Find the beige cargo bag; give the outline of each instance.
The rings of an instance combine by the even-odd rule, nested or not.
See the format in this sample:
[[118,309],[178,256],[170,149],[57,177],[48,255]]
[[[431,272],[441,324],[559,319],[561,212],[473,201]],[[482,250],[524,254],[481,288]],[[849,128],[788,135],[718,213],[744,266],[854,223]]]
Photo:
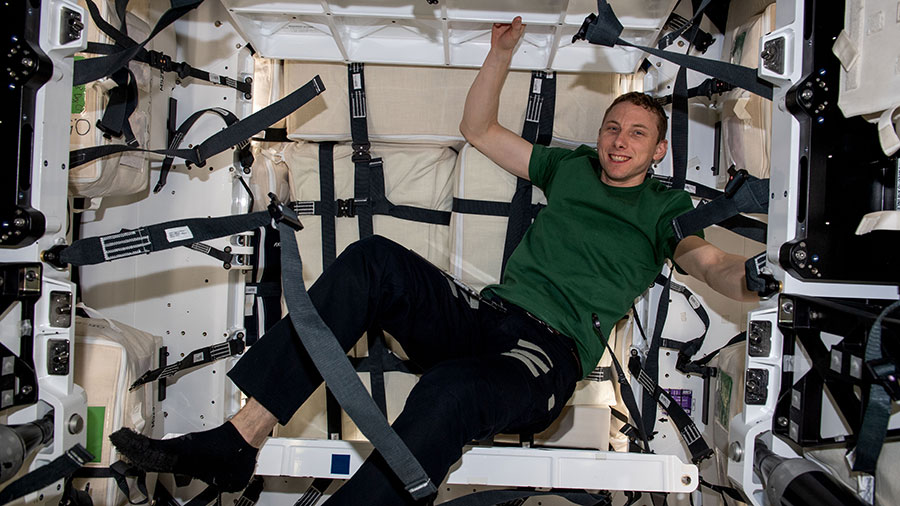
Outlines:
[[[464,140],[459,131],[466,95],[477,73],[475,69],[365,65],[365,76],[369,138],[374,141],[459,145]],[[287,122],[288,137],[295,140],[332,141],[350,141],[349,121],[348,74],[347,65],[331,63],[284,62],[285,90],[295,89],[316,75],[320,75],[328,91],[288,117]],[[566,74],[556,73],[556,103],[553,139],[571,144],[595,144],[603,112],[617,94],[621,81],[616,74]],[[499,113],[499,122],[518,134],[523,126],[531,82],[531,72],[511,71],[501,94]]]
[[[745,169],[751,174],[762,179],[769,178],[770,166],[772,116],[772,102],[742,89],[734,89],[722,95],[721,99],[722,123],[722,142],[724,158],[723,164],[726,168],[733,164],[739,169]],[[735,29],[729,34],[731,43],[730,62],[736,64],[753,68],[758,68],[759,42],[761,37],[775,28],[775,4],[771,4],[761,13]],[[720,172],[719,187],[724,187],[728,174],[724,170]]]
[[[385,196],[391,203],[449,212],[451,208],[452,175],[456,154],[451,148],[433,145],[397,145],[376,143],[371,146],[371,155],[383,158]],[[449,226],[412,221],[377,214],[373,216],[374,233],[391,239],[411,249],[445,271],[449,265]],[[302,142],[286,147],[280,157],[288,169],[292,201],[316,201],[320,199],[319,144]],[[319,388],[298,411],[286,426],[277,428],[278,437],[300,437],[327,438],[325,388]],[[321,216],[300,215],[304,229],[296,233],[303,262],[304,282],[308,288],[323,271]],[[351,159],[352,149],[349,144],[336,144],[333,149],[334,171],[334,199],[349,199],[354,197],[354,164]],[[389,371],[384,373],[386,406],[389,421],[393,421],[402,409],[409,391],[418,379],[414,375]],[[337,254],[359,238],[358,218],[335,217],[335,241]],[[365,439],[347,415],[342,414],[342,438],[352,440]],[[363,339],[350,354],[357,357],[367,356],[367,340]],[[387,347],[403,359],[407,358],[394,340],[386,335]],[[369,388],[369,373],[360,373],[363,383]],[[277,156],[272,162],[276,165],[280,162]]]
[[[91,318],[75,317],[75,341],[74,382],[85,390],[87,397],[87,448],[96,458],[85,466],[104,468],[119,460],[118,453],[108,440],[108,435],[121,427],[127,427],[150,437],[158,438],[163,435],[155,383],[149,383],[129,392],[129,386],[145,372],[158,366],[158,351],[163,342],[161,338],[106,318],[92,310],[88,309]],[[82,478],[75,480],[74,485],[82,491],[89,482],[94,505],[118,506],[128,502],[112,478]],[[134,500],[140,499],[134,479],[129,477],[128,482]],[[152,489],[152,482],[147,485]]]
[[[69,192],[72,196],[94,198],[128,195],[144,191],[149,185],[149,154],[137,152],[127,152],[107,156],[69,170]],[[168,99],[171,95],[173,74],[167,75],[140,62],[130,62],[129,68],[135,76],[139,97],[138,104],[129,121],[139,147],[161,147],[166,144],[167,134]],[[106,139],[96,124],[103,116],[108,102],[110,90],[117,85],[111,78],[103,79],[74,87],[70,125],[70,150],[107,144],[125,144],[124,137]],[[130,1],[126,19],[128,35],[135,40],[143,40],[149,35],[153,25],[161,12],[152,12],[146,0]],[[146,47],[172,55],[176,52],[174,27],[170,26],[155,36]],[[87,23],[89,40],[94,42],[112,43],[91,23]],[[115,9],[107,2],[100,2],[98,6],[106,20],[115,19]]]

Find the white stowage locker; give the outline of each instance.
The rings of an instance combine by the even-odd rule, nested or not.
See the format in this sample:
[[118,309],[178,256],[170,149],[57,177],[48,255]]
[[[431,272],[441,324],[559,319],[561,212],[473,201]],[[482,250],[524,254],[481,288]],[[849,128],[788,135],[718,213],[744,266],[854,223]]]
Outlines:
[[[110,320],[88,308],[91,318],[79,317],[75,318],[75,357],[74,381],[85,390],[87,397],[87,448],[96,458],[87,467],[108,467],[119,459],[118,453],[108,440],[108,435],[122,426],[151,437],[160,437],[164,434],[161,414],[154,381],[130,391],[130,386],[144,373],[156,367],[159,363],[158,355],[162,342],[161,338],[121,323]],[[117,506],[129,502],[111,478],[83,478],[75,480],[74,485],[80,489],[88,488],[96,506]],[[128,479],[133,500],[141,500],[133,479]]]
[[[125,152],[104,157],[73,168],[69,171],[69,193],[77,197],[97,198],[129,195],[143,191],[148,187],[150,175],[150,159],[146,152]],[[168,101],[171,94],[173,74],[169,75],[144,63],[133,61],[127,66],[133,75],[138,97],[135,109],[128,120],[135,137],[134,148],[159,149],[166,147]],[[126,144],[125,136],[110,138],[97,126],[108,105],[111,91],[117,84],[112,78],[106,78],[74,87],[70,131],[70,150],[108,144]],[[138,42],[143,41],[148,36],[160,13],[152,12],[148,0],[129,2],[126,17],[127,35]],[[176,52],[175,30],[172,26],[160,31],[147,45],[146,49],[159,51],[171,56]],[[91,42],[112,43],[110,39],[92,24],[88,24],[88,37]],[[106,0],[98,3],[103,17],[117,26],[114,7]]]

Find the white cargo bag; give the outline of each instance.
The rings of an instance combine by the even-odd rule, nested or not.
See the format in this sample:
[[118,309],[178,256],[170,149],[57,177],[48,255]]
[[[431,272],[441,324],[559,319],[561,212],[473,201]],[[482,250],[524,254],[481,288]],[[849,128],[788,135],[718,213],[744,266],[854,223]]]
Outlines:
[[[129,386],[144,373],[158,366],[158,351],[162,344],[161,338],[103,317],[89,309],[96,318],[75,317],[75,341],[74,382],[84,388],[87,396],[87,411],[88,448],[95,456],[95,460],[85,466],[105,468],[119,459],[118,453],[108,440],[108,435],[121,427],[127,427],[150,437],[160,438],[163,434],[155,383],[149,383],[129,392]],[[128,503],[112,478],[84,478],[74,480],[80,490],[89,482],[91,495],[95,505],[117,506]],[[139,499],[134,480],[130,478],[128,482],[134,499]]]
[[[464,141],[459,128],[466,96],[477,73],[475,69],[365,65],[365,76],[369,138],[376,141],[457,145]],[[319,74],[328,91],[288,117],[287,123],[288,137],[297,140],[313,140],[350,141],[347,65],[332,63],[285,62],[285,90],[292,90]],[[572,144],[595,143],[603,112],[616,96],[620,81],[616,74],[568,74],[556,73],[556,103],[553,136],[556,140]],[[499,122],[514,132],[521,133],[531,84],[531,72],[511,71],[500,97]]]
[[[69,170],[69,194],[78,197],[97,198],[129,195],[143,191],[149,186],[149,154],[140,152],[128,152],[107,156]],[[139,96],[137,108],[128,119],[140,148],[160,148],[165,146],[167,139],[168,102],[174,81],[174,74],[166,74],[146,64],[132,61],[128,64],[135,77]],[[124,137],[106,139],[96,125],[103,116],[108,100],[108,93],[116,85],[111,79],[106,78],[74,87],[70,126],[70,150],[107,144],[124,144]],[[131,1],[126,16],[128,36],[141,42],[148,36],[157,16],[162,13],[151,12],[148,3]],[[175,28],[170,26],[156,35],[145,48],[175,55]],[[87,23],[89,41],[111,43],[109,39],[91,23]],[[115,10],[106,2],[100,2],[98,6],[106,20],[115,20]]]

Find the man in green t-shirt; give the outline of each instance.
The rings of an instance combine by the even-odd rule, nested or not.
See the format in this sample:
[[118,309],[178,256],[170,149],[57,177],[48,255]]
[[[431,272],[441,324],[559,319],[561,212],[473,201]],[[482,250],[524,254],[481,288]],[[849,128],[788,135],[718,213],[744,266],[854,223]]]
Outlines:
[[549,204],[536,219],[509,260],[502,283],[485,288],[486,296],[496,295],[536,315],[556,329],[575,340],[584,376],[596,366],[605,347],[592,330],[591,314],[597,313],[606,333],[625,315],[634,300],[652,283],[667,258],[720,293],[738,300],[758,300],[757,296],[745,288],[744,257],[726,253],[696,234],[676,243],[671,219],[693,208],[689,194],[680,190],[668,190],[659,182],[646,176],[649,168],[665,156],[667,119],[661,107],[650,97],[641,93],[629,93],[616,98],[604,114],[595,150],[585,146],[570,150],[533,145],[497,122],[499,98],[515,47],[525,27],[518,16],[511,24],[495,24],[492,33],[492,47],[469,92],[460,129],[469,143],[511,174],[529,180],[544,191]]
[[[367,329],[379,327],[393,336],[423,372],[392,426],[436,485],[441,482],[461,455],[464,444],[500,433],[536,433],[547,428],[560,413],[578,381],[595,366],[604,346],[592,331],[590,315],[596,311],[607,332],[660,271],[666,258],[673,258],[683,269],[730,297],[753,299],[744,286],[744,258],[724,253],[696,235],[675,243],[669,220],[691,207],[689,196],[645,177],[649,165],[666,154],[666,115],[646,95],[625,95],[605,112],[595,151],[585,145],[573,151],[532,145],[497,123],[499,96],[514,49],[524,29],[518,17],[512,23],[493,26],[492,47],[467,97],[461,131],[474,146],[512,174],[528,179],[544,190],[549,202],[511,256],[501,283],[487,287],[482,295],[471,293],[418,255],[376,235],[349,246],[309,289],[310,299],[345,351],[350,349]],[[213,429],[159,441],[122,429],[109,436],[122,456],[145,471],[170,472],[196,477],[223,491],[242,491],[253,475],[258,451],[277,423],[285,424],[322,382],[286,316],[253,345],[227,375],[247,396],[248,402],[232,419]],[[390,506],[416,504],[376,450],[325,504]]]

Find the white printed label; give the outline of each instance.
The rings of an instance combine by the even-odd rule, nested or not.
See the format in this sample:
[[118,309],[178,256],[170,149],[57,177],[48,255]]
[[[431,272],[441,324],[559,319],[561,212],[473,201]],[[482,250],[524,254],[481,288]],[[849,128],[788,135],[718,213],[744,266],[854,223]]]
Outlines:
[[197,352],[193,354],[193,359],[194,363],[201,362],[204,358],[204,356],[202,352]]
[[542,79],[535,79],[533,80],[532,93],[535,94],[541,94],[542,86]]
[[182,241],[186,240],[193,239],[192,233],[189,227],[184,226],[165,230],[166,237],[169,242],[173,242]]
[[361,75],[357,73],[353,73],[352,76],[353,82],[353,86],[354,90],[357,90],[362,88],[361,77]]
[[212,82],[216,83],[220,83],[220,76],[216,74],[212,73],[209,73],[209,80]]

